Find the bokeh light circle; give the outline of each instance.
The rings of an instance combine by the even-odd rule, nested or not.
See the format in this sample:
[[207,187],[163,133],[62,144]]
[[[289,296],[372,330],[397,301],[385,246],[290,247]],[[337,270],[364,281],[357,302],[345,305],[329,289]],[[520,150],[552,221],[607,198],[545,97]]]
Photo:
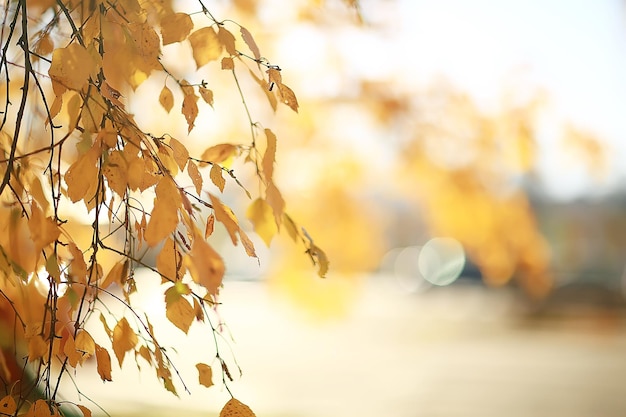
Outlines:
[[433,238],[426,243],[422,248],[419,254],[418,261],[418,267],[424,279],[434,285],[443,286],[453,283],[460,275],[463,270],[465,263],[465,253],[463,247],[456,239],[448,238]]

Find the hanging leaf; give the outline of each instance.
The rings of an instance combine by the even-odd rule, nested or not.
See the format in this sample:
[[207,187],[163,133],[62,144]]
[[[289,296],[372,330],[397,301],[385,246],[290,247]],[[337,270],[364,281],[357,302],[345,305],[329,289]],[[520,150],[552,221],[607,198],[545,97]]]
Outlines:
[[48,73],[52,80],[69,89],[79,91],[88,81],[90,77],[95,77],[99,68],[99,64],[89,52],[84,47],[77,43],[72,43],[64,48],[56,48],[52,54],[52,59]]
[[209,27],[205,27],[192,33],[188,38],[192,48],[193,57],[197,68],[199,68],[211,61],[216,60],[221,56],[223,46],[213,28]]
[[174,101],[174,99],[172,91],[166,86],[164,86],[159,96],[159,102],[164,109],[165,109],[167,113],[169,113],[173,107]]
[[95,350],[96,354],[97,366],[97,371],[100,377],[104,381],[112,381],[111,372],[111,359],[108,351],[104,348],[96,344],[96,348]]
[[195,312],[189,301],[183,296],[192,293],[188,286],[179,281],[165,291],[166,315],[167,319],[186,334],[195,317]]
[[60,230],[54,220],[50,217],[45,217],[42,211],[34,201],[31,206],[32,213],[28,223],[31,238],[35,246],[36,252],[40,252],[43,248],[56,241],[60,234]]
[[163,177],[156,187],[155,191],[156,195],[154,207],[149,222],[146,227],[144,235],[146,242],[149,246],[154,246],[159,243],[167,236],[174,231],[179,222],[178,213],[178,209],[181,207],[182,201],[178,188],[172,179],[168,177]]
[[186,264],[194,282],[202,286],[212,295],[217,295],[220,288],[225,270],[225,266],[221,256],[195,231],[192,247],[190,253],[185,257]]
[[275,162],[276,146],[277,142],[276,137],[271,130],[267,128],[264,130],[267,142],[267,146],[262,160],[263,175],[267,183],[271,183],[273,175],[274,164]]
[[237,220],[233,212],[229,207],[225,205],[215,196],[209,193],[210,200],[213,207],[214,212],[216,220],[222,223],[226,227],[232,242],[235,246],[237,243],[237,234],[240,228]]
[[91,410],[84,406],[79,404],[76,404],[76,405],[81,411],[83,415],[83,417],[92,417],[92,413]]
[[266,192],[266,200],[273,210],[276,223],[279,226],[281,223],[285,207],[285,202],[280,192],[273,182],[268,185]]
[[189,152],[185,146],[180,142],[174,138],[170,138],[169,144],[172,149],[173,153],[173,157],[179,167],[182,172],[186,165],[189,158]]
[[221,411],[218,417],[256,417],[253,411],[246,405],[242,403],[238,400],[232,397],[225,405]]
[[28,360],[31,361],[44,357],[48,351],[48,343],[39,335],[35,335],[29,340],[28,347]]
[[213,95],[213,91],[204,87],[200,87],[199,90],[200,95],[204,101],[212,107],[213,107],[214,102]]
[[181,85],[184,95],[182,107],[182,113],[185,117],[188,124],[188,133],[193,129],[195,120],[198,114],[198,108],[197,104],[198,96],[196,96],[193,87],[190,86],[186,80],[182,80]]
[[259,49],[253,38],[251,33],[244,27],[240,27],[240,32],[243,39],[253,54],[254,58],[258,61],[261,57]]
[[205,239],[209,237],[213,233],[214,229],[215,218],[214,214],[211,214],[207,219],[205,230]]
[[203,184],[203,180],[200,172],[196,164],[192,161],[188,161],[187,170],[188,174],[191,179],[196,191],[196,195],[200,196],[202,189]]
[[211,168],[210,173],[210,177],[212,182],[219,188],[221,192],[223,192],[225,185],[225,180],[222,175],[222,169],[219,165],[214,163]]
[[91,335],[85,330],[82,330],[78,332],[74,341],[76,350],[81,353],[81,357],[80,362],[81,364],[87,359],[95,354],[96,347],[95,346],[95,342]]
[[204,386],[208,388],[214,385],[212,379],[212,370],[210,366],[203,363],[197,363],[196,366],[199,376],[199,383]]
[[[230,144],[219,144],[210,147],[203,152],[201,156],[201,160],[204,161],[211,162],[216,164],[220,164],[232,157],[237,151],[237,146]],[[200,166],[206,166],[206,162],[200,164]]]
[[228,57],[223,57],[221,63],[221,69],[224,70],[234,70],[234,62],[232,58]]
[[219,40],[229,54],[232,56],[238,55],[235,45],[235,38],[233,34],[222,26],[219,26],[218,33],[217,35]]
[[161,33],[164,46],[173,43],[185,40],[194,26],[191,17],[185,13],[174,13],[166,16],[161,20]]
[[0,415],[2,415],[11,416],[15,414],[17,410],[17,405],[14,399],[11,395],[6,396],[0,400]]
[[179,280],[182,275],[183,271],[181,270],[182,266],[182,254],[177,250],[175,242],[171,238],[167,238],[164,243],[157,257],[156,262],[157,269],[163,277],[164,282],[174,282]]
[[97,140],[91,149],[82,155],[69,167],[64,176],[68,188],[67,190],[68,196],[72,202],[76,202],[82,199],[89,199],[93,196],[88,192],[95,189],[98,181],[98,170],[96,165],[100,154],[100,145]]
[[108,155],[106,162],[103,167],[102,172],[106,178],[109,186],[118,196],[123,197],[125,196],[128,185],[128,166],[122,152],[115,150]]
[[118,360],[119,365],[121,368],[126,352],[134,349],[138,341],[137,335],[130,326],[126,318],[121,318],[118,322],[113,330],[113,338],[112,343],[114,352]]
[[271,206],[264,200],[260,198],[258,198],[248,207],[246,215],[253,225],[255,233],[260,236],[269,248],[272,239],[278,230]]

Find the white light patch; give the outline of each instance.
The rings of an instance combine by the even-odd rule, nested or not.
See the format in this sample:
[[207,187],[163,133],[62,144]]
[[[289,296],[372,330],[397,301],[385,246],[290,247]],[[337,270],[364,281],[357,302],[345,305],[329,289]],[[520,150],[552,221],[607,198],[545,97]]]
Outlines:
[[425,244],[419,254],[418,261],[418,268],[425,280],[435,285],[442,286],[448,285],[454,282],[460,275],[465,264],[465,254],[462,246],[457,240],[449,238],[433,238]]

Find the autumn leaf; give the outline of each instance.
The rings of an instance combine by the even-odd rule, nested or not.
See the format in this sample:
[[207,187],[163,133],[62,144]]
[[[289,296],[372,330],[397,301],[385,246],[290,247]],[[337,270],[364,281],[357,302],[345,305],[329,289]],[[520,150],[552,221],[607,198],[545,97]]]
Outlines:
[[166,16],[161,20],[161,33],[164,46],[173,43],[182,41],[187,38],[193,27],[193,23],[190,16],[185,13],[174,13]]
[[80,91],[88,81],[90,77],[95,77],[99,64],[87,50],[86,48],[77,43],[72,43],[66,47],[55,49],[52,55],[52,61],[48,73],[52,80],[64,86],[69,89]]
[[214,228],[215,217],[212,213],[207,219],[206,223],[205,232],[205,239],[212,235]]
[[219,26],[217,37],[228,53],[229,55],[233,56],[238,55],[235,45],[235,38],[233,34],[222,26]]
[[95,346],[95,342],[91,335],[85,330],[82,330],[78,332],[74,341],[75,349],[80,352],[82,355],[81,361],[80,359],[81,364],[87,359],[95,354],[96,347]]
[[92,414],[91,410],[84,406],[79,404],[76,404],[76,405],[81,411],[83,415],[83,417],[91,417],[92,415]]
[[221,411],[218,417],[256,417],[253,411],[249,407],[238,400],[232,397],[225,405]]
[[155,191],[156,195],[154,207],[151,216],[150,220],[146,227],[144,235],[146,242],[149,246],[154,246],[159,243],[172,232],[174,231],[179,221],[178,210],[181,205],[182,201],[178,188],[172,179],[168,177],[163,177],[156,187]]
[[28,344],[28,360],[31,361],[41,358],[48,352],[48,343],[44,341],[40,334],[35,336],[31,337]]
[[181,87],[183,91],[184,95],[182,106],[182,113],[185,117],[188,124],[188,133],[193,129],[195,120],[198,114],[198,108],[197,104],[198,96],[195,95],[193,88],[189,85],[187,81],[183,80],[181,83]]
[[0,400],[0,415],[2,415],[11,416],[15,414],[17,410],[17,405],[14,398],[10,395],[6,396]]
[[224,70],[234,70],[234,62],[232,58],[228,57],[223,57],[221,63],[221,69]]
[[245,27],[241,26],[240,31],[242,38],[249,48],[253,54],[253,55],[256,60],[260,60],[261,57],[259,49],[250,32]]
[[181,270],[182,266],[182,254],[177,250],[175,242],[171,238],[167,238],[164,243],[157,257],[156,262],[157,269],[162,276],[165,282],[169,281],[174,282],[179,279],[184,271]]
[[96,141],[91,149],[83,154],[69,167],[64,176],[65,181],[67,185],[67,192],[68,196],[73,203],[83,199],[92,197],[87,193],[91,190],[94,190],[98,180],[98,170],[96,165],[100,154],[100,143]]
[[268,185],[266,192],[266,201],[272,208],[277,225],[280,225],[283,215],[285,207],[285,203],[283,198],[280,192],[273,182]]
[[200,163],[200,166],[206,166],[206,163],[207,162],[211,162],[217,164],[222,163],[232,157],[237,151],[237,146],[232,144],[218,144],[208,148],[202,153],[201,158],[202,161],[207,161],[203,163]]
[[208,388],[214,385],[212,379],[212,370],[210,366],[203,363],[197,363],[196,366],[199,376],[199,383],[204,386]]
[[219,188],[221,192],[223,192],[225,184],[225,180],[222,175],[222,168],[217,164],[213,164],[210,171],[210,177],[212,182]]
[[212,107],[213,107],[214,102],[213,95],[213,91],[204,87],[199,87],[199,91],[200,95],[204,101]]
[[129,262],[128,259],[122,259],[114,264],[104,280],[99,286],[104,289],[108,288],[111,284],[116,283],[122,289],[128,277]]
[[216,60],[221,56],[223,45],[212,27],[205,27],[192,33],[188,38],[192,48],[193,57],[197,68],[199,68],[211,61]]
[[96,344],[95,347],[95,351],[97,363],[97,371],[100,377],[104,381],[112,381],[111,372],[111,359],[108,351],[104,348]]
[[194,282],[202,286],[212,295],[217,295],[220,288],[225,270],[225,266],[221,257],[202,237],[196,229],[191,250],[185,258],[185,262]]
[[50,217],[45,217],[42,211],[34,201],[31,206],[32,213],[28,223],[31,238],[35,246],[36,252],[40,252],[45,247],[57,240],[60,234],[60,230],[54,220]]
[[237,238],[236,234],[240,228],[237,220],[234,214],[230,208],[222,203],[217,197],[209,193],[210,200],[213,207],[214,212],[216,220],[222,223],[226,228],[231,238],[233,244],[237,244]]
[[130,326],[126,318],[121,318],[118,322],[113,330],[113,338],[112,343],[114,352],[118,360],[119,365],[121,368],[126,352],[133,349],[138,342],[137,334],[134,331]]
[[267,142],[267,146],[262,160],[263,175],[267,183],[269,183],[272,181],[275,158],[276,150],[276,146],[277,142],[276,137],[271,130],[267,128],[264,130]]
[[269,248],[272,239],[278,230],[272,209],[266,201],[260,198],[258,198],[249,206],[246,215],[253,225],[255,233],[260,236]]
[[169,321],[185,333],[186,335],[190,326],[195,318],[195,313],[194,309],[187,299],[183,296],[192,293],[187,284],[185,284],[179,281],[165,291],[166,315]]
[[166,86],[164,86],[160,93],[159,98],[159,102],[168,114],[169,113],[173,107],[174,101],[174,99],[172,91]]
[[189,153],[186,147],[180,142],[174,138],[170,138],[169,144],[173,152],[173,158],[182,172],[186,165],[189,158]]
[[115,150],[109,154],[105,163],[102,169],[102,172],[106,178],[109,186],[118,196],[122,197],[126,194],[126,190],[128,186],[128,166],[122,152]]
[[187,166],[187,170],[188,174],[191,179],[196,191],[196,195],[200,196],[202,190],[203,182],[202,176],[197,166],[193,161],[189,161]]

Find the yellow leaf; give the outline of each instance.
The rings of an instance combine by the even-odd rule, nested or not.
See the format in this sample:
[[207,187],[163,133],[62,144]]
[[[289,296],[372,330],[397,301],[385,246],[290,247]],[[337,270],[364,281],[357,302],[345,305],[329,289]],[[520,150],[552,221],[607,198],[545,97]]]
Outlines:
[[151,214],[150,220],[146,227],[144,235],[146,242],[150,246],[154,246],[159,243],[167,236],[174,231],[179,221],[178,214],[178,210],[182,204],[182,200],[178,188],[172,179],[168,177],[163,177],[156,186],[156,195],[154,207]]
[[133,349],[136,345],[138,341],[137,335],[130,326],[126,318],[121,318],[118,322],[113,330],[113,337],[112,344],[114,352],[118,360],[120,366],[121,368],[126,352]]
[[297,114],[299,105],[296,97],[294,92],[286,85],[281,83],[278,87],[279,94],[282,102],[292,109]]
[[266,192],[266,200],[268,204],[272,207],[277,225],[280,226],[284,211],[285,207],[285,203],[281,194],[273,182],[268,185]]
[[223,277],[225,270],[224,262],[218,253],[195,231],[191,252],[186,256],[185,260],[193,280],[198,284],[202,286],[212,295],[217,295],[222,282]]
[[[219,144],[210,147],[203,152],[201,156],[202,161],[205,161],[214,163],[219,164],[227,160],[235,154],[238,148],[232,144]],[[200,163],[200,166],[205,166],[206,164]]]
[[91,149],[82,155],[69,167],[64,176],[65,181],[68,187],[67,192],[68,196],[72,202],[76,202],[82,199],[90,200],[93,195],[88,195],[88,191],[95,190],[98,180],[98,169],[96,165],[100,152],[100,144],[97,140]]
[[204,386],[208,388],[214,385],[212,379],[212,370],[210,366],[206,364],[202,363],[195,364],[199,374],[199,383]]
[[189,161],[187,166],[187,170],[188,174],[191,179],[196,191],[197,195],[200,196],[202,189],[203,184],[203,180],[200,172],[197,166],[193,161]]
[[128,277],[128,271],[129,263],[127,259],[123,259],[118,262],[114,264],[104,280],[99,286],[104,289],[108,288],[111,284],[116,283],[122,289]]
[[162,165],[165,169],[167,173],[168,171],[174,178],[178,173],[179,168],[175,158],[174,160],[173,150],[166,146],[159,145],[157,154],[160,161]]
[[161,21],[161,33],[164,46],[176,42],[184,41],[189,34],[193,27],[193,23],[189,15],[185,13],[175,13],[165,16]]
[[205,239],[212,235],[214,228],[215,217],[212,213],[207,219],[205,230]]
[[0,415],[3,415],[10,416],[14,415],[17,410],[17,405],[14,399],[11,395],[6,396],[0,400]]
[[84,260],[83,253],[74,242],[68,242],[68,248],[72,256],[72,260],[70,264],[70,276],[75,280],[83,283],[86,279],[87,273],[87,266]]
[[94,355],[96,349],[94,340],[90,334],[86,330],[81,330],[77,335],[74,342],[75,344],[75,349],[81,353],[82,353],[81,364],[88,358]]
[[258,198],[249,206],[246,215],[248,219],[252,222],[255,231],[263,240],[269,248],[272,239],[278,230],[272,209],[266,201],[260,198]]
[[201,322],[205,320],[204,312],[200,303],[196,298],[193,298],[194,313],[197,321],[201,321]]
[[100,377],[104,381],[112,381],[111,372],[111,359],[108,351],[104,348],[96,344],[95,348],[97,364],[97,371]]
[[169,113],[173,107],[174,101],[174,99],[172,91],[166,86],[164,86],[160,93],[159,98],[159,102],[164,109],[165,109],[167,113]]
[[49,405],[47,401],[42,399],[38,399],[29,408],[27,412],[22,417],[61,417],[61,415],[57,409],[55,405]]
[[264,131],[267,141],[267,145],[262,161],[263,174],[266,181],[268,184],[272,181],[275,158],[276,150],[276,146],[277,142],[276,137],[272,131],[266,128]]
[[79,363],[81,358],[81,354],[76,350],[75,346],[75,342],[71,334],[65,339],[65,343],[63,348],[63,352],[66,356],[70,366],[75,368]]
[[150,70],[159,68],[160,43],[160,39],[153,27],[149,23],[136,23],[129,25],[132,38],[136,49],[135,54],[135,63],[139,65],[142,72],[149,73]]
[[214,103],[213,94],[212,90],[208,89],[204,87],[199,87],[199,92],[202,99],[212,107]]
[[46,343],[40,335],[35,335],[29,340],[28,349],[28,360],[31,361],[44,357],[48,351],[48,343]]
[[182,172],[186,165],[189,158],[189,153],[186,147],[180,142],[174,138],[170,138],[169,144],[173,152],[173,157],[179,167]]
[[232,56],[238,55],[235,45],[235,38],[233,34],[222,26],[219,26],[217,37],[228,53]]
[[236,234],[240,229],[238,222],[234,214],[230,208],[222,203],[219,199],[213,195],[209,193],[210,200],[213,207],[214,212],[216,220],[220,222],[225,226],[234,245],[238,244],[237,243],[237,238]]
[[222,44],[212,27],[205,27],[192,33],[188,38],[192,48],[193,57],[198,69],[212,60],[216,60],[222,55]]
[[180,282],[177,283],[165,291],[166,316],[171,323],[172,323],[186,334],[195,317],[195,312],[189,301],[183,296],[190,293],[191,291],[187,285]]
[[123,197],[126,193],[128,185],[128,166],[122,152],[115,150],[109,154],[102,171],[107,180],[109,186],[118,196]]
[[241,229],[239,229],[239,233],[242,244],[243,245],[247,255],[251,257],[257,257],[255,250],[254,244],[244,231]]
[[36,252],[40,252],[43,248],[56,241],[60,234],[60,230],[54,220],[50,217],[45,217],[42,211],[34,201],[31,206],[32,213],[28,223],[31,238],[35,246]]
[[193,88],[189,86],[187,82],[184,79],[181,83],[181,88],[183,89],[184,95],[182,107],[182,113],[185,117],[188,124],[188,133],[193,129],[195,120],[198,114],[198,108],[197,104],[198,96],[195,95]]
[[76,406],[80,409],[83,414],[83,417],[92,417],[92,415],[91,410],[86,407],[82,405],[77,404]]
[[175,243],[171,238],[165,239],[165,241],[161,250],[157,256],[156,263],[158,272],[162,275],[165,282],[170,281],[174,282],[179,280],[184,271],[181,270],[182,266],[182,254],[175,248]]
[[98,63],[88,51],[84,47],[77,43],[73,43],[65,48],[59,48],[53,51],[52,56],[52,61],[48,72],[52,80],[60,84],[69,89],[80,91],[88,81],[90,77],[95,77],[99,67]]
[[242,26],[240,30],[241,35],[245,43],[246,43],[253,54],[253,55],[256,60],[260,60],[261,57],[259,49],[253,38],[251,34],[246,28]]
[[253,411],[246,405],[242,403],[238,400],[232,397],[225,405],[221,411],[218,417],[256,417]]
[[232,58],[228,57],[224,57],[223,59],[222,57],[221,66],[222,70],[234,70],[234,62]]
[[225,180],[222,175],[222,168],[217,164],[213,164],[210,171],[210,177],[213,183],[219,188],[221,192],[223,192],[225,184]]

